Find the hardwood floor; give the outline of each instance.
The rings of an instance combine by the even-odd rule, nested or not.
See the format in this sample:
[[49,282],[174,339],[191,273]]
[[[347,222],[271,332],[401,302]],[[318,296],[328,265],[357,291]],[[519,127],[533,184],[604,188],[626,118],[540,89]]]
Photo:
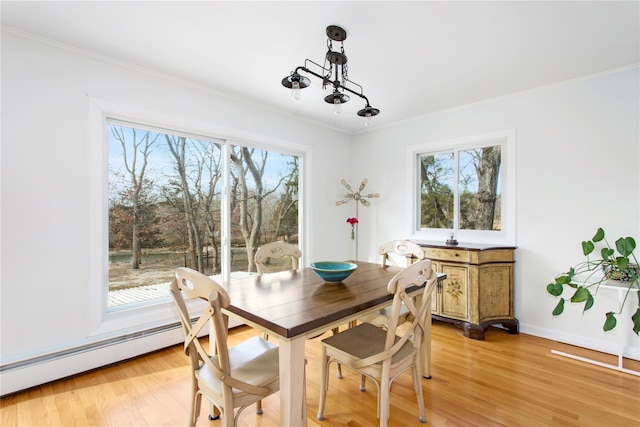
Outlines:
[[[563,426],[623,427],[640,425],[640,378],[551,354],[552,349],[579,353],[583,350],[524,334],[510,335],[503,331],[490,328],[484,341],[465,339],[460,330],[448,324],[433,322],[433,379],[423,381],[428,421],[431,426]],[[188,362],[179,345],[150,354],[4,397],[0,401],[0,424],[4,427],[21,426],[185,426],[188,418],[189,402]],[[365,427],[377,425],[375,386],[369,381],[369,389],[363,393],[358,390],[359,378],[354,372],[344,368],[344,379],[338,380],[332,374],[325,411],[326,421],[316,421],[319,392],[319,364],[320,348],[319,339],[307,340],[307,391],[308,425],[312,427],[344,426]],[[392,388],[390,426],[420,426],[410,373],[398,378]],[[259,416],[249,407],[240,416],[239,427],[279,427],[279,394],[264,400],[264,414]],[[246,326],[231,331],[230,341],[243,340],[258,333]],[[197,422],[198,426],[219,426],[219,421],[209,422],[204,409]],[[639,370],[640,363],[631,360],[627,368]]]

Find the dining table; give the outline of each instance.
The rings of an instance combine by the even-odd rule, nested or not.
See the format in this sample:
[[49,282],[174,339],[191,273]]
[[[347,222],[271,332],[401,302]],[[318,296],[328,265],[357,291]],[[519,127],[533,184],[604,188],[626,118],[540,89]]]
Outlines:
[[[270,335],[278,337],[279,355],[281,426],[306,426],[305,377],[305,341],[329,330],[356,320],[362,316],[375,312],[391,304],[394,296],[386,290],[390,279],[404,268],[360,261],[352,261],[359,267],[346,279],[338,283],[325,282],[309,267],[293,270],[235,279],[223,284],[230,297],[230,304],[224,311],[229,316]],[[425,326],[425,335],[421,349],[423,378],[431,378],[431,317],[427,316],[428,320]],[[422,290],[421,285],[407,288],[409,295],[417,296]],[[439,273],[438,280],[444,279],[446,275]]]

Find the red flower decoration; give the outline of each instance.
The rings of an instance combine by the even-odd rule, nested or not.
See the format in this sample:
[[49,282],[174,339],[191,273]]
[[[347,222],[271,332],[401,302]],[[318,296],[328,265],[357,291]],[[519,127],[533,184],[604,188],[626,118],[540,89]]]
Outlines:
[[347,218],[347,224],[348,222],[351,226],[352,227],[351,232],[351,238],[354,239],[355,237],[355,226],[358,222],[358,219],[354,217],[350,218]]

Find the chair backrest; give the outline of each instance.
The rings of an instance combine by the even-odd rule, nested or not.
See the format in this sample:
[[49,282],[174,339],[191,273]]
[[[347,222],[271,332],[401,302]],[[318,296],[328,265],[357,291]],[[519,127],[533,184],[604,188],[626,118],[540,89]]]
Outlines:
[[[421,345],[427,316],[431,314],[431,301],[430,297],[437,284],[437,276],[432,267],[431,261],[427,259],[418,261],[395,275],[389,282],[387,289],[394,296],[388,325],[384,351],[358,361],[353,367],[366,366],[388,360],[400,350],[412,336],[414,348],[419,349]],[[399,338],[397,334],[399,324],[398,319],[403,305],[407,307],[413,320],[408,327]],[[406,293],[406,289],[414,285],[423,287],[419,306],[415,305],[413,298]]]
[[269,258],[275,258],[290,257],[291,263],[291,270],[296,271],[299,265],[299,260],[302,255],[300,249],[296,246],[292,244],[279,241],[268,243],[260,247],[256,252],[254,259],[257,269],[259,275],[272,272],[266,264]]
[[[227,343],[228,331],[228,317],[222,313],[222,308],[228,307],[230,301],[226,290],[211,278],[197,271],[187,268],[178,268],[171,284],[171,293],[177,305],[185,337],[184,350],[190,359],[193,376],[202,365],[206,365],[215,378],[220,382],[223,395],[232,396],[232,389],[237,389],[255,395],[265,396],[272,392],[270,388],[253,385],[232,376]],[[215,338],[215,363],[212,359],[210,353],[203,346],[198,337],[199,332],[208,324],[212,318],[214,331],[210,331],[209,336]],[[188,299],[198,299],[207,301],[207,306],[200,318],[193,324],[183,295]]]
[[[193,372],[205,363],[211,365],[212,371],[222,375],[230,375],[230,368],[227,343],[227,320],[221,309],[229,305],[229,297],[225,289],[209,277],[189,268],[178,268],[175,273],[175,277],[171,284],[171,293],[178,309],[185,337],[184,350],[190,359]],[[211,363],[210,355],[200,342],[198,335],[204,327],[208,325],[210,319],[214,319],[212,323],[215,331],[210,331],[209,337],[215,337],[215,347],[219,362],[219,367]],[[192,324],[190,315],[185,298],[189,300],[198,299],[208,302],[205,310],[196,322]]]
[[378,254],[382,256],[382,267],[386,266],[389,261],[395,264],[388,254],[395,254],[406,257],[408,256],[412,256],[420,260],[424,259],[424,252],[420,246],[412,242],[405,240],[394,240],[383,243],[378,249]]

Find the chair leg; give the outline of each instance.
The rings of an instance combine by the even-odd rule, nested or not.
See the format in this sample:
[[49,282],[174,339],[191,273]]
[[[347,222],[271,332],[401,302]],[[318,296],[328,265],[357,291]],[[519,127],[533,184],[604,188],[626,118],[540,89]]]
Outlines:
[[318,408],[317,419],[321,421],[325,419],[324,414],[324,409],[326,401],[326,394],[328,390],[329,380],[329,358],[326,354],[326,350],[323,345],[321,360],[321,369],[320,396]]
[[262,404],[262,400],[260,400],[256,402],[256,414],[261,415],[263,414]]
[[414,365],[413,370],[413,376],[414,388],[418,405],[419,413],[419,423],[427,423],[423,392],[422,389],[422,381],[420,369],[418,369],[418,365]]
[[268,341],[269,337],[270,336],[266,333],[263,333],[263,339],[267,341]]
[[189,425],[193,427],[196,425],[196,421],[200,411],[201,403],[201,399],[202,395],[196,390],[195,390],[192,396],[190,416],[190,420]]
[[[341,365],[338,363],[336,363],[337,367],[337,371],[336,378],[341,379],[343,378],[342,374]],[[339,333],[339,328],[333,328],[332,330],[332,334],[335,335]]]
[[304,425],[306,424],[307,414],[307,407],[306,396],[307,398],[306,389],[306,367],[308,362],[305,358],[305,363],[303,381],[303,385],[302,414],[302,424]]
[[386,366],[383,366],[382,370],[381,377],[380,387],[378,391],[379,417],[380,427],[388,427],[390,399],[390,366],[387,364],[390,362],[385,362]]
[[359,390],[362,392],[366,391],[365,385],[366,383],[366,377],[365,375],[361,375],[361,379],[360,386]]

